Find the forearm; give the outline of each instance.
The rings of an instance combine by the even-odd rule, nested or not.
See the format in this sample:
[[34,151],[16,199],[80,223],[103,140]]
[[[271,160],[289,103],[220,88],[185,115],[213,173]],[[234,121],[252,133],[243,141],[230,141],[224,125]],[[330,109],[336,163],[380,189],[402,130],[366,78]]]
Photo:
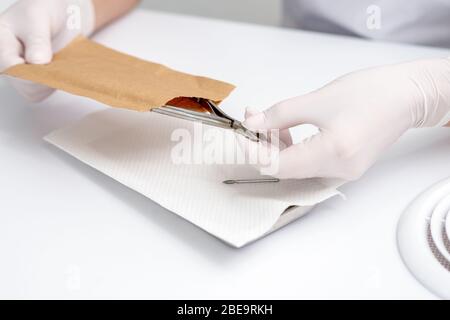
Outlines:
[[95,18],[96,16],[95,30],[98,30],[114,20],[125,14],[131,10],[135,6],[139,3],[139,0],[93,0],[93,4],[95,9]]

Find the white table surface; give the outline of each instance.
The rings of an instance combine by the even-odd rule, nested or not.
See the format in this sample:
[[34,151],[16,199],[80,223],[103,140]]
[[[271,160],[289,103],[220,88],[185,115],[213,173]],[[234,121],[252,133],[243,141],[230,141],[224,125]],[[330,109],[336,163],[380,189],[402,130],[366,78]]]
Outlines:
[[[0,298],[306,298],[437,298],[416,281],[403,264],[396,248],[396,226],[403,209],[421,191],[435,182],[450,175],[450,129],[427,129],[410,131],[360,180],[342,188],[349,200],[334,198],[316,207],[310,214],[279,231],[243,249],[233,249],[137,193],[128,189],[42,141],[43,136],[80,118],[85,114],[105,107],[86,99],[59,93],[39,105],[29,105],[2,81],[0,94]],[[242,119],[244,107],[251,106],[262,109],[281,99],[308,92],[344,73],[363,67],[418,58],[449,55],[447,50],[379,43],[310,33],[142,11],[136,11],[95,36],[99,42],[140,57],[169,65],[180,70],[213,77],[234,83],[239,87],[224,104],[225,110]]]

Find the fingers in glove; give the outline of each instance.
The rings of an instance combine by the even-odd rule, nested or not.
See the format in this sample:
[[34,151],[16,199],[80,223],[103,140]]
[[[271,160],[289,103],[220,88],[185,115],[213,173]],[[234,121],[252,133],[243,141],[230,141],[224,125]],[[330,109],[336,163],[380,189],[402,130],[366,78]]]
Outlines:
[[276,104],[268,109],[249,118],[243,123],[247,128],[267,130],[272,129],[286,129],[305,123],[321,126],[321,110],[319,110],[323,105],[323,95],[316,92],[314,92],[309,94],[286,100]]
[[339,178],[347,181],[351,181],[359,179],[371,165],[365,158],[361,158],[358,154],[354,152],[355,148],[352,144],[344,141],[336,142],[340,140],[331,132],[323,131],[297,144],[293,145],[281,151],[277,160],[278,170],[273,176],[283,179],[298,179],[322,177],[327,178]]
[[23,44],[25,49],[25,54],[24,56],[27,63],[34,64],[47,64],[51,62],[53,55],[51,39],[51,34],[50,25],[47,23],[36,23],[32,30],[27,30],[22,32],[18,32],[17,36]]
[[[281,141],[283,146],[286,147],[292,145],[292,137],[290,133],[289,129],[281,129],[279,133],[279,138]],[[255,109],[249,107],[248,109],[247,107],[245,114],[245,118],[246,120],[252,117],[254,117],[261,113],[261,112]],[[257,130],[262,130],[261,128],[257,127],[248,127],[246,128]]]
[[23,53],[23,48],[19,40],[8,30],[4,29],[0,27],[0,71],[2,72],[14,65],[21,64],[25,63],[22,57]]

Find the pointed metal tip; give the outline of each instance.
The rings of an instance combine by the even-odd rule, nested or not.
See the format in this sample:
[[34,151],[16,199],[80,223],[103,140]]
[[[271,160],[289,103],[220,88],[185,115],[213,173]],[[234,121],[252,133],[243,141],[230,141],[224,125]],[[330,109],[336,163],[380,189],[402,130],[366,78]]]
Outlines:
[[234,180],[226,180],[222,182],[225,184],[234,184],[237,182]]

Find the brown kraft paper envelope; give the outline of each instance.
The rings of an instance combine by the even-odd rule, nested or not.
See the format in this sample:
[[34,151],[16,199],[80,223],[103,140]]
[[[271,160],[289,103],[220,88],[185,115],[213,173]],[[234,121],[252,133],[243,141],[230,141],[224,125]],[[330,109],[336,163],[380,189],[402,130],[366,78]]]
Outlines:
[[77,95],[88,97],[113,107],[124,108],[143,112],[168,104],[196,109],[202,108],[191,100],[185,98],[203,98],[219,103],[229,95],[234,88],[234,85],[204,77],[196,76],[176,71],[162,65],[142,60],[106,47],[83,37],[78,37],[62,50],[54,55],[52,62],[46,65],[21,64],[12,67],[3,72],[7,75],[41,84]]

